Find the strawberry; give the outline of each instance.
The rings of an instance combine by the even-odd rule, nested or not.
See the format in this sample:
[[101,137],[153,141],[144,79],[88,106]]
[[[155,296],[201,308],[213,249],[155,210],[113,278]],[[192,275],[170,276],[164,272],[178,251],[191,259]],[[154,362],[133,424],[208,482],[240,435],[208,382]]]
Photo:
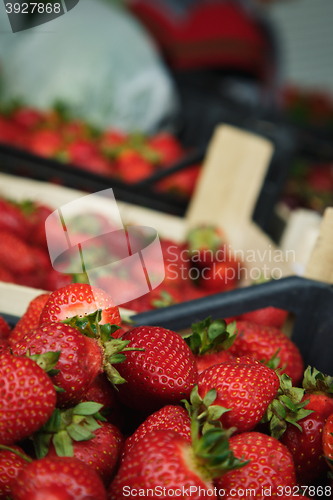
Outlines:
[[148,145],[152,148],[159,154],[160,158],[159,163],[164,166],[170,165],[180,159],[183,155],[183,149],[176,137],[171,134],[167,132],[161,132],[156,134],[148,140]]
[[0,315],[0,339],[7,339],[9,336],[11,332],[11,328],[5,319]]
[[2,266],[0,264],[0,281],[10,283],[15,283],[15,278],[14,274],[9,271]]
[[30,358],[14,356],[4,352],[0,357],[0,375],[1,397],[0,432],[0,444],[11,444],[29,436],[42,426],[51,416],[55,407],[56,401],[56,391],[48,375]]
[[126,354],[126,360],[119,364],[118,370],[120,374],[128,382],[119,386],[119,397],[123,403],[135,409],[147,411],[154,411],[167,404],[177,404],[183,399],[188,397],[194,385],[197,381],[197,371],[194,357],[186,343],[176,332],[157,327],[140,326],[125,333],[122,339],[128,341],[129,348],[142,348],[145,352],[130,352]]
[[73,457],[55,457],[36,460],[26,466],[19,474],[15,483],[12,488],[12,492],[13,500],[106,500],[106,493],[102,481],[92,467]]
[[322,436],[323,454],[329,467],[333,470],[333,412],[327,419],[324,425]]
[[279,308],[271,307],[266,307],[246,313],[242,314],[237,317],[238,320],[247,321],[261,325],[274,327],[280,329],[282,328],[286,320],[288,315],[288,311]]
[[[220,498],[233,498],[238,500],[246,498],[244,492],[251,491],[251,496],[247,493],[247,498],[280,498],[287,486],[291,487],[296,486],[295,470],[291,454],[287,448],[275,438],[256,432],[246,432],[232,436],[229,441],[229,445],[235,456],[249,461],[249,463],[242,468],[231,472],[227,472],[224,476],[215,480],[215,485],[218,490],[224,490],[224,496]],[[267,489],[268,495],[262,492]]]
[[240,278],[237,268],[237,262],[223,262],[213,263],[211,268],[207,269],[207,271],[203,271],[199,279],[199,284],[201,288],[210,292],[217,293],[229,291],[235,288]]
[[219,419],[225,429],[234,428],[238,433],[252,430],[259,422],[267,410],[268,406],[277,394],[280,385],[278,377],[274,370],[251,358],[244,356],[232,361],[213,366],[200,373],[198,381],[198,391],[200,399],[204,399],[206,395],[211,389],[215,388],[217,392],[215,404],[222,407],[226,410]]
[[26,354],[29,350],[30,355],[34,355],[43,354],[50,351],[61,351],[61,355],[55,369],[60,370],[52,379],[55,385],[60,388],[65,392],[58,392],[57,397],[57,402],[59,406],[64,406],[73,405],[79,402],[98,373],[101,369],[102,363],[102,351],[98,344],[94,340],[80,333],[78,329],[72,327],[66,324],[53,322],[55,323],[46,323],[30,331],[14,344],[11,344],[13,354],[20,355]]
[[0,339],[0,355],[5,352],[10,353],[10,347],[8,341],[5,339]]
[[28,245],[21,239],[14,234],[4,230],[0,231],[0,265],[14,274],[33,272],[36,268],[36,263],[31,253]]
[[272,327],[268,327],[244,321],[236,321],[238,332],[237,337],[228,351],[235,356],[249,356],[264,362],[268,362],[276,353],[280,361],[278,365],[281,369],[280,373],[285,373],[291,377],[293,385],[297,385],[302,380],[304,368],[304,363],[298,348],[283,332],[276,328]]
[[52,292],[60,288],[62,288],[71,284],[75,281],[73,274],[66,274],[59,272],[52,268],[51,268],[44,277],[43,289]]
[[35,129],[44,122],[44,115],[42,111],[37,110],[33,108],[25,107],[20,107],[14,111],[12,115],[12,119],[21,126],[29,130]]
[[128,149],[120,153],[120,154],[117,158],[117,166],[116,166],[118,174],[123,181],[129,184],[134,184],[152,175],[154,171],[154,167],[153,164],[146,160],[141,154],[134,150]]
[[323,456],[322,434],[325,423],[324,417],[314,412],[306,417],[297,421],[298,425],[288,424],[287,428],[280,440],[289,450],[292,455],[296,470],[297,480],[299,484],[308,484],[314,481],[326,468],[325,460]]
[[32,462],[31,458],[27,456],[21,448],[17,446],[8,447],[0,444],[0,500],[5,500],[11,496],[11,488],[13,484],[14,484],[19,473],[28,463]]
[[188,412],[180,406],[174,405],[166,405],[159,410],[151,414],[137,429],[131,436],[126,439],[124,448],[122,454],[122,460],[127,455],[135,444],[147,434],[156,430],[173,430],[179,435],[185,438],[189,442],[191,442],[191,421]]
[[187,199],[191,197],[195,189],[200,173],[201,169],[201,165],[192,165],[192,166],[170,175],[156,183],[156,189],[162,192],[166,192],[177,195],[180,197]]
[[306,409],[314,411],[321,415],[325,420],[333,413],[333,377],[321,373],[315,368],[308,366],[304,373],[304,377],[302,382],[302,386],[305,390],[303,401],[307,400]]
[[25,241],[28,237],[29,232],[28,221],[19,206],[12,202],[3,198],[0,198],[0,231],[8,231],[14,234]]
[[34,328],[38,327],[41,313],[50,295],[46,293],[45,294],[41,294],[36,297],[30,302],[26,311],[17,323],[10,334],[10,340],[11,344],[15,344],[19,340],[27,333]]
[[206,369],[214,365],[233,360],[236,357],[229,353],[228,349],[232,344],[236,337],[235,330],[235,323],[227,326],[226,322],[222,319],[211,321],[211,317],[210,317],[203,321],[192,325],[192,333],[183,338],[190,348],[195,357],[198,373],[200,374]]
[[118,461],[123,444],[123,437],[117,427],[109,423],[102,421],[102,416],[98,413],[102,405],[92,402],[85,402],[66,410],[62,410],[56,409],[52,417],[33,437],[37,458],[60,456],[73,456],[91,466],[99,475],[106,486],[109,484],[115,472]]
[[54,157],[61,149],[63,141],[61,135],[58,131],[54,130],[45,129],[41,129],[36,131],[31,135],[29,143],[29,150],[33,153],[40,156],[47,157]]
[[111,298],[104,291],[86,284],[72,284],[58,289],[51,294],[40,316],[40,324],[47,322],[62,321],[77,316],[83,317],[95,312],[100,309],[102,310],[101,321],[100,325],[108,323],[120,326],[121,322],[118,308],[113,302]]
[[217,498],[212,479],[215,476],[220,475],[227,470],[238,468],[244,465],[241,460],[236,460],[229,450],[228,442],[222,429],[210,429],[199,439],[195,436],[192,446],[187,439],[172,430],[157,430],[149,432],[137,442],[125,457],[114,480],[109,489],[108,500],[121,500],[126,498],[131,491],[138,492],[147,497],[156,498],[160,496],[171,498],[185,498],[190,497],[194,500],[198,500],[202,498]]
[[66,152],[67,158],[69,163],[79,166],[82,164],[87,164],[91,158],[98,154],[98,149],[96,144],[92,141],[88,139],[78,139],[70,143],[66,148]]

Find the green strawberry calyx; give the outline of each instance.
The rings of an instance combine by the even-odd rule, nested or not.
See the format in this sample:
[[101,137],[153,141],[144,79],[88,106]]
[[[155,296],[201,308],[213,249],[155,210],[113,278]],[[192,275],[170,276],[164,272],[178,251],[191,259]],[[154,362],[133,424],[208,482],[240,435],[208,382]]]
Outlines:
[[236,322],[230,323],[228,326],[224,319],[217,319],[213,321],[211,316],[200,322],[191,325],[192,333],[184,338],[184,339],[194,355],[203,355],[207,353],[213,353],[227,350],[233,343],[237,335],[236,326]]
[[202,227],[197,227],[190,230],[187,236],[187,240],[188,246],[190,253],[195,253],[202,250],[209,250],[214,253],[221,249],[226,243],[224,238],[217,227],[213,226],[200,226]]
[[33,436],[34,445],[37,458],[42,458],[46,456],[52,443],[58,456],[63,456],[74,457],[73,442],[86,441],[95,438],[94,432],[101,427],[99,423],[107,420],[99,413],[104,405],[94,402],[82,402],[74,407],[63,410],[56,408],[50,418]]
[[302,432],[302,428],[297,422],[313,412],[304,408],[310,400],[302,401],[304,394],[304,388],[293,387],[291,378],[287,374],[278,375],[280,380],[280,386],[276,397],[269,405],[261,422],[269,422],[270,434],[277,439],[281,437],[287,428],[288,423],[296,426]]
[[302,387],[304,388],[306,393],[324,393],[328,395],[333,395],[333,377],[331,376],[325,375],[313,367],[308,366],[305,371],[302,383]]
[[166,291],[162,290],[160,294],[160,298],[158,299],[152,300],[151,304],[156,308],[168,307],[168,306],[176,304],[177,302],[171,294]]
[[216,389],[212,389],[208,391],[204,398],[201,398],[198,391],[198,387],[196,384],[192,390],[190,396],[190,402],[186,400],[182,400],[191,418],[192,423],[193,425],[193,417],[195,414],[195,420],[194,418],[195,425],[199,425],[200,430],[203,434],[212,428],[221,427],[221,424],[219,420],[224,413],[231,410],[218,405],[212,405],[216,399],[217,395]]
[[[59,360],[62,351],[51,351],[41,354],[30,355],[30,350],[28,349],[25,356],[35,361],[37,365],[43,369],[50,377],[57,375],[61,371],[55,368],[55,367]],[[63,393],[66,391],[62,388],[54,385],[55,391],[59,393]]]
[[223,413],[229,410],[214,404],[217,394],[215,389],[210,390],[202,400],[198,393],[198,387],[194,386],[190,398],[191,404],[185,400],[183,401],[190,415],[191,421],[191,430],[193,459],[199,469],[206,478],[211,479],[215,477],[219,477],[231,470],[238,469],[249,463],[249,461],[244,461],[243,457],[240,459],[236,458],[229,446],[229,439],[235,430],[235,428],[224,430],[219,419]]
[[129,340],[117,339],[112,337],[112,334],[121,328],[117,325],[108,323],[100,325],[102,310],[100,309],[92,313],[83,317],[76,316],[65,320],[63,322],[79,330],[85,336],[95,339],[101,347],[104,353],[103,368],[109,380],[117,390],[117,385],[126,383],[126,380],[122,377],[114,366],[114,365],[122,362],[126,360],[125,352],[134,351],[145,351],[141,348],[133,348],[127,347],[130,342]]

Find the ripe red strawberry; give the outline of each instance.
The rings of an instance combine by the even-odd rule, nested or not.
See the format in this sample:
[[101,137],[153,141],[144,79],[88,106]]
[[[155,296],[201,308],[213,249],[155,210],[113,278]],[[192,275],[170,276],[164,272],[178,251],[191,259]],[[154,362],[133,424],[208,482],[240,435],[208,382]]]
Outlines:
[[155,150],[159,154],[160,158],[159,163],[164,166],[170,165],[180,159],[183,154],[183,149],[176,137],[169,133],[165,132],[161,132],[156,134],[148,140],[149,146]]
[[24,470],[20,472],[16,481],[12,488],[12,492],[13,500],[102,500],[106,500],[106,493],[102,481],[93,469],[76,458],[62,457],[38,459],[26,466]]
[[282,328],[286,320],[288,315],[288,311],[279,308],[271,307],[266,307],[246,313],[238,316],[237,320],[247,321],[258,324],[266,326],[271,326],[280,329]]
[[98,149],[96,144],[92,141],[88,139],[78,139],[70,143],[66,148],[66,153],[68,157],[68,162],[75,165],[79,166],[82,164],[86,164],[88,160],[98,154]]
[[44,323],[44,324],[30,331],[14,344],[11,344],[13,353],[17,355],[24,355],[29,350],[30,355],[43,354],[50,351],[62,351],[56,368],[60,372],[52,377],[53,383],[65,391],[57,393],[57,402],[59,406],[64,406],[73,405],[79,402],[98,373],[101,369],[103,356],[101,347],[94,340],[84,335],[77,329],[62,323]]
[[119,386],[119,397],[123,403],[135,409],[147,411],[154,411],[168,404],[177,404],[183,399],[188,397],[197,381],[197,371],[194,357],[186,343],[177,333],[158,327],[141,326],[133,329],[125,333],[122,339],[130,342],[127,347],[144,349],[144,352],[134,351],[126,354],[126,360],[118,365],[119,374],[128,382]]
[[42,289],[52,292],[60,288],[62,288],[71,284],[75,281],[73,274],[64,274],[55,270],[55,269],[51,268],[44,277]]
[[116,167],[118,174],[123,181],[130,184],[136,183],[152,175],[154,171],[154,165],[145,159],[141,154],[134,150],[126,149],[117,157],[117,163]]
[[50,295],[45,293],[39,295],[30,302],[26,311],[17,323],[10,334],[10,341],[12,345],[16,343],[19,340],[27,333],[34,328],[39,326],[40,315]]
[[236,261],[232,262],[228,261],[226,262],[214,262],[211,268],[206,271],[199,279],[199,283],[202,288],[211,292],[217,293],[222,292],[229,291],[235,288],[240,278],[237,267],[238,265]]
[[3,198],[0,198],[0,231],[8,231],[14,234],[20,238],[26,240],[29,233],[28,220],[17,205]]
[[5,339],[0,339],[0,354],[5,353],[5,352],[10,353],[10,349],[8,341]]
[[127,455],[135,444],[147,434],[153,431],[160,430],[173,430],[179,435],[185,438],[189,442],[191,442],[191,421],[188,412],[180,406],[174,405],[167,405],[159,410],[151,414],[137,429],[131,436],[126,439],[124,448],[122,454],[122,460]]
[[189,199],[192,195],[195,189],[200,173],[201,169],[201,165],[193,165],[185,169],[170,175],[160,181],[156,185],[156,189],[162,192],[166,192],[177,195],[182,198]]
[[303,360],[297,346],[281,331],[273,327],[268,327],[244,321],[236,321],[238,332],[236,339],[228,351],[235,356],[250,356],[260,361],[267,362],[278,352],[277,356],[280,360],[278,367],[282,368],[280,373],[285,373],[291,377],[294,386],[298,385],[303,378],[304,366]]
[[100,325],[108,323],[120,326],[121,322],[118,308],[113,302],[111,297],[107,295],[104,291],[86,284],[71,284],[58,289],[51,294],[41,314],[40,320],[40,324],[47,322],[60,321],[77,316],[81,317],[86,316],[101,309],[102,313]]
[[332,471],[333,469],[333,412],[327,419],[327,420],[324,426],[322,436],[323,454],[326,459],[327,463],[331,469]]
[[61,149],[63,141],[61,135],[58,131],[54,130],[45,129],[41,129],[36,131],[31,135],[29,143],[29,150],[33,153],[40,156],[47,157],[54,157]]
[[14,356],[10,354],[5,353],[0,356],[0,377],[1,399],[0,428],[0,444],[11,444],[29,436],[42,426],[51,416],[55,407],[56,401],[56,392],[50,377],[30,358]]
[[15,482],[17,477],[20,472],[26,465],[32,461],[32,459],[26,455],[20,447],[12,445],[11,447],[0,445],[0,500],[5,500],[11,497],[11,487]]
[[295,466],[297,479],[298,483],[303,485],[311,483],[325,471],[326,467],[326,463],[323,454],[322,435],[325,422],[324,418],[315,412],[296,422],[299,425],[288,424],[286,430],[280,440],[289,450],[292,454]]
[[308,366],[304,373],[304,376],[302,386],[305,390],[303,401],[309,401],[306,406],[306,409],[315,411],[315,412],[320,414],[325,420],[333,413],[333,377],[321,373],[315,368]]
[[9,271],[2,266],[0,264],[0,281],[10,283],[15,283],[16,278],[15,278],[14,274]]
[[288,449],[275,438],[256,432],[245,432],[231,437],[229,441],[230,448],[236,457],[251,461],[242,468],[231,472],[227,472],[224,476],[214,481],[216,488],[225,490],[225,498],[232,498],[239,500],[245,496],[241,494],[241,491],[251,491],[251,498],[258,498],[263,499],[267,496],[262,491],[266,489],[272,492],[266,498],[279,498],[285,491],[285,487],[290,486],[291,488],[296,485],[295,470],[291,454]]
[[75,407],[60,411],[56,409],[51,420],[36,433],[33,437],[37,458],[61,456],[73,456],[77,458],[93,468],[99,475],[107,487],[115,473],[118,462],[123,445],[123,436],[117,427],[112,424],[103,421],[99,411],[102,405],[92,402],[85,402],[79,404]]
[[36,263],[31,253],[28,245],[21,239],[14,234],[3,229],[0,233],[0,265],[14,274],[33,272],[36,268]]
[[[202,498],[217,498],[212,479],[213,475],[221,474],[229,469],[234,469],[243,465],[240,460],[235,460],[230,452],[224,433],[221,429],[213,429],[205,434],[201,439],[194,440],[193,446],[183,437],[171,430],[159,430],[148,433],[138,441],[124,459],[116,476],[109,489],[108,500],[122,500],[129,496],[129,491],[141,491],[145,496],[155,498],[161,496],[171,498],[185,498],[190,497],[194,500],[198,500]],[[213,449],[213,442],[215,446],[215,456]]]
[[43,112],[33,108],[25,107],[21,107],[16,109],[12,115],[12,119],[17,123],[25,128],[29,130],[34,129],[38,126],[42,124],[44,120],[44,116]]
[[11,328],[9,325],[1,315],[0,316],[0,339],[7,339],[9,336],[11,332]]
[[[100,428],[96,429],[93,433],[95,437],[87,440],[73,442],[73,450],[74,456],[94,469],[101,478],[106,487],[109,485],[115,473],[123,443],[123,438],[121,433],[117,427],[112,424],[99,422]],[[47,456],[52,457],[57,456],[54,448],[53,447]]]
[[215,388],[217,392],[217,396],[214,404],[230,410],[222,414],[220,421],[224,428],[228,429],[232,427],[239,433],[251,430],[257,425],[265,413],[269,404],[276,396],[280,385],[278,377],[274,370],[251,358],[243,356],[232,361],[213,366],[207,369],[200,374],[198,381],[198,388],[199,396],[203,399],[210,390]]

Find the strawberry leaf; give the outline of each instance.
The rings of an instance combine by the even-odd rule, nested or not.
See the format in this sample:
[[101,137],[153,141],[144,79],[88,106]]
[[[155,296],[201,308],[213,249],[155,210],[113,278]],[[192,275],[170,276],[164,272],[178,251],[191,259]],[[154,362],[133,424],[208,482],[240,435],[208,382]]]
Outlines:
[[66,430],[69,436],[75,441],[87,441],[94,438],[96,436],[95,435],[83,426],[73,423],[71,425],[67,426]]
[[63,430],[54,435],[52,441],[55,448],[55,450],[58,456],[65,457],[65,456],[69,457],[73,457],[74,455],[73,445],[72,440],[70,436],[66,430]]
[[103,407],[103,405],[95,402],[90,401],[88,402],[84,402],[80,403],[73,408],[73,415],[82,415],[84,416],[93,415],[100,411]]

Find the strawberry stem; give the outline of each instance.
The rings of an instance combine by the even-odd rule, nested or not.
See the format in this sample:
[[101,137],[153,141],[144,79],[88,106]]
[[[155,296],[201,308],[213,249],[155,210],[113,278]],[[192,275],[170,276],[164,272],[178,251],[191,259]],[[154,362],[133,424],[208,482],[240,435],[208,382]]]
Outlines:
[[0,444],[0,450],[10,451],[19,457],[23,459],[28,463],[32,463],[33,461],[33,459],[32,459],[26,455],[8,446]]

